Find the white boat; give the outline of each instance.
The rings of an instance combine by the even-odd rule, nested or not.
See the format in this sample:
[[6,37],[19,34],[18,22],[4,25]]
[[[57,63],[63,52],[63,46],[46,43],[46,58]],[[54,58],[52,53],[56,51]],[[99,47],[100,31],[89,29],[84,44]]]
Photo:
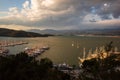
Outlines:
[[0,49],[0,55],[3,56],[7,55],[9,53],[9,49],[1,48]]
[[42,49],[47,50],[50,48],[47,46],[43,46]]
[[[113,54],[120,54],[120,52],[117,51],[117,48],[114,49],[114,52],[112,51],[109,52],[109,55],[108,54],[107,52],[104,50],[104,46],[99,48],[96,47],[95,51],[94,52],[92,52],[92,50],[89,50],[88,54],[86,56],[85,47],[83,51],[83,57],[81,58],[81,57],[78,57],[80,64],[82,64],[85,60],[89,60],[93,58],[100,58],[100,59],[105,59],[107,57]],[[93,54],[92,54],[93,53]]]
[[24,52],[28,54],[30,56],[36,56],[40,55],[44,52],[50,48],[48,47],[44,46],[46,47],[38,48],[32,48],[26,47]]

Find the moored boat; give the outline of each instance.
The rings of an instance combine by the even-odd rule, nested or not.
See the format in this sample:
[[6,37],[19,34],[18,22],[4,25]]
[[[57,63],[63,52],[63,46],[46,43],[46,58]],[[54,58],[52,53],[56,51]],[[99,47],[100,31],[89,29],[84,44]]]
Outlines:
[[8,54],[9,53],[9,49],[1,48],[0,49],[0,56],[4,56]]
[[34,48],[32,48],[26,47],[24,52],[28,54],[30,56],[36,57],[36,56],[40,55],[45,52],[45,51],[49,49],[49,47],[45,47],[39,48],[40,47]]

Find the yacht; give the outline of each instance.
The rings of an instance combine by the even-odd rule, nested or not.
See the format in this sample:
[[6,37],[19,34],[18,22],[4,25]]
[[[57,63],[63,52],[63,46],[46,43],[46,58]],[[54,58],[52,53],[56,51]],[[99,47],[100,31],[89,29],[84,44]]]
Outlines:
[[9,53],[9,49],[1,48],[0,49],[0,55],[3,56],[8,54]]
[[42,54],[43,53],[47,50],[49,50],[49,49],[48,45],[47,47],[45,46],[41,48],[37,47],[38,48],[30,48],[26,47],[24,52],[28,54],[30,56],[35,56],[35,57]]

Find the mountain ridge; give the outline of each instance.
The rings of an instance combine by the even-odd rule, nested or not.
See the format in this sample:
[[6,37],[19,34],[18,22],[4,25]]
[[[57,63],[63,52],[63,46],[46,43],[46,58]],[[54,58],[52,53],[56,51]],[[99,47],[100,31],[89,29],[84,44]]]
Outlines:
[[49,29],[41,30],[35,29],[27,30],[31,32],[41,33],[48,34],[61,35],[84,35],[85,33],[85,35],[89,34],[96,35],[110,35],[117,36],[115,35],[119,36],[118,35],[120,36],[120,28],[113,28],[109,29],[95,29],[81,30],[59,30]]
[[53,36],[49,34],[41,34],[33,32],[29,32],[21,30],[16,30],[4,28],[0,28],[0,36],[5,37],[44,37]]

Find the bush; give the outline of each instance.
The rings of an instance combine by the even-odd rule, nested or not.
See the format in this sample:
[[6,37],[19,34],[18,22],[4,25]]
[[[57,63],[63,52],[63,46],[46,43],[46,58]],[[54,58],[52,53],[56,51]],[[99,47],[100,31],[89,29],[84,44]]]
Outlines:
[[0,56],[0,80],[68,80],[65,76],[67,75],[63,73],[52,68],[52,62],[51,60],[47,58],[41,59],[41,61],[38,61],[33,58],[34,57],[29,57],[28,55],[24,53],[22,53],[15,55],[11,55],[4,57]]

